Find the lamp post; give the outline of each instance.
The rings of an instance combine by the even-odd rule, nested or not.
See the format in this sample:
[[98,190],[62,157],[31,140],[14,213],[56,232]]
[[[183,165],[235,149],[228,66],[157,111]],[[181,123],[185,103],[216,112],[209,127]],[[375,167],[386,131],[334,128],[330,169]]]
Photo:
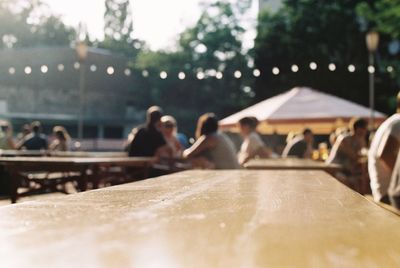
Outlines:
[[78,138],[81,142],[83,138],[83,119],[84,115],[85,95],[85,64],[88,54],[88,48],[85,42],[81,41],[76,44],[76,51],[79,62],[79,68],[80,72],[79,79],[79,105],[78,126]]
[[366,43],[369,53],[369,64],[368,68],[369,76],[369,95],[370,117],[370,126],[373,131],[374,127],[374,99],[375,101],[374,94],[375,96],[374,89],[374,75],[375,71],[374,62],[374,55],[378,47],[379,41],[379,36],[378,32],[374,31],[369,31],[366,36]]

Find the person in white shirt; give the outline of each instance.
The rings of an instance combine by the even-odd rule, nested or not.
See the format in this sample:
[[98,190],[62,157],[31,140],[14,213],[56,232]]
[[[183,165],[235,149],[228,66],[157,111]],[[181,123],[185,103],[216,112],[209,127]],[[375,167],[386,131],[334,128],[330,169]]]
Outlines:
[[382,123],[376,132],[371,144],[368,156],[368,168],[370,179],[370,185],[375,202],[381,201],[379,202],[389,203],[388,190],[392,174],[400,146],[400,91],[397,97],[397,112]]
[[261,139],[256,130],[258,123],[257,118],[253,117],[245,117],[240,119],[238,123],[241,135],[244,139],[238,154],[238,160],[240,165],[243,165],[251,159],[257,156],[262,157],[269,157],[270,153],[265,146],[264,142]]

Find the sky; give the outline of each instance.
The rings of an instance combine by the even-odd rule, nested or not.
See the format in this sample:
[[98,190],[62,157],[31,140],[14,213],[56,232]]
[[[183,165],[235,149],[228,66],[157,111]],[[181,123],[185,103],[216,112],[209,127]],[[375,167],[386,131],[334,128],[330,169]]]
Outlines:
[[[200,0],[131,0],[131,4],[133,16],[134,31],[135,37],[146,41],[152,49],[172,49],[177,39],[179,33],[189,26],[194,25],[200,14],[201,10],[199,6]],[[101,38],[103,31],[103,16],[105,9],[104,4],[104,0],[70,0],[66,1],[60,0],[44,0],[50,7],[53,13],[61,15],[66,24],[75,26],[82,22],[86,23],[89,32],[92,37]],[[246,37],[246,46],[251,47],[254,36],[254,31],[250,31]],[[255,19],[257,13],[256,0],[249,16]]]

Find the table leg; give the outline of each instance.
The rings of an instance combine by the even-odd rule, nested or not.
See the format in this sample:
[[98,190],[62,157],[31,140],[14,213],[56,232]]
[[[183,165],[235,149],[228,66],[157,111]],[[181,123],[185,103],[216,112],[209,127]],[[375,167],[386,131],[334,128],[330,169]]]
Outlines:
[[20,184],[19,178],[20,178],[18,173],[16,169],[14,168],[9,168],[7,169],[10,175],[10,181],[11,179],[10,186],[10,195],[11,203],[16,203],[18,198],[18,188]]

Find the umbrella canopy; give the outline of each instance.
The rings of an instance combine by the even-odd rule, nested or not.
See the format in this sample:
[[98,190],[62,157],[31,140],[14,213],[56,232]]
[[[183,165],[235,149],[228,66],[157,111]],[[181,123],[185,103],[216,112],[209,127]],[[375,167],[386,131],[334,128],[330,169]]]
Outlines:
[[[221,129],[226,130],[237,131],[236,126],[237,122],[242,118],[246,116],[253,116],[260,120],[259,131],[263,133],[271,133],[276,132],[284,134],[294,131],[301,131],[306,127],[311,128],[315,133],[322,134],[328,134],[339,127],[347,126],[348,123],[353,117],[370,118],[370,109],[361,105],[340,98],[335,96],[304,87],[296,87],[284,93],[268,99],[247,108],[220,121],[220,125]],[[376,126],[383,122],[386,118],[385,114],[375,111],[374,115]]]

